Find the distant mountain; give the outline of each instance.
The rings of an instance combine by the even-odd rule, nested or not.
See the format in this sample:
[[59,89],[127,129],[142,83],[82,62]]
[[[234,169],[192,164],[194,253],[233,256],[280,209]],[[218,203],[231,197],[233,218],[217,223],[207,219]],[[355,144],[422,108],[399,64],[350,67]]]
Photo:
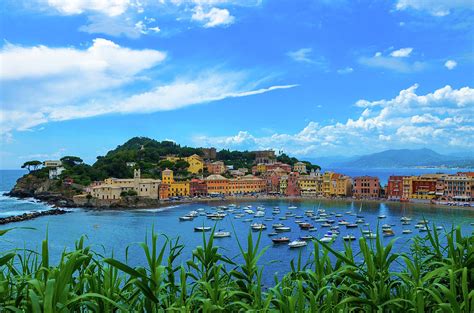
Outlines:
[[388,150],[367,155],[360,156],[352,160],[336,161],[330,164],[332,167],[353,168],[400,168],[423,167],[452,167],[474,168],[474,155],[469,157],[463,156],[444,155],[427,148],[421,149],[410,149]]

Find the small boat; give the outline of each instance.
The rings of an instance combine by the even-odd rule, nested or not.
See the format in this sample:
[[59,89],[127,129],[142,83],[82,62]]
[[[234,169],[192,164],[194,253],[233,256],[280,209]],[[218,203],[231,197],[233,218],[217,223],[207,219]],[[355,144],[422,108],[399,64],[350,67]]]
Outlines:
[[313,232],[317,231],[317,228],[313,227],[312,227],[308,229],[308,231]]
[[366,222],[362,219],[357,219],[355,223],[360,224]]
[[251,224],[251,228],[254,230],[262,230],[266,229],[266,225],[261,223],[253,223],[255,224]]
[[436,229],[439,230],[443,230],[443,227],[441,226],[437,226]]
[[250,218],[247,219],[244,219],[243,222],[251,222],[254,220]]
[[383,228],[387,229],[391,228],[391,225],[387,224],[383,224],[385,225],[382,225],[382,229],[385,229]]
[[410,221],[404,221],[400,224],[405,225],[410,225],[411,224]]
[[282,216],[278,218],[281,220],[287,220],[287,217],[286,216]]
[[336,239],[334,238],[336,237],[324,237],[320,239],[320,241],[326,243],[331,242]]
[[279,227],[275,228],[275,231],[278,232],[286,232],[291,231],[291,228],[290,227],[282,226],[284,227]]
[[346,224],[346,228],[356,228],[359,226],[357,224],[353,223],[349,224]]
[[408,229],[406,229],[402,231],[402,234],[411,234],[412,232],[412,230]]
[[179,217],[179,220],[182,221],[188,221],[193,220],[194,217],[188,216],[183,216]]
[[309,223],[300,223],[299,226],[301,229],[308,229],[312,228],[312,225]]
[[321,223],[321,227],[331,227],[331,224],[327,223],[323,223],[322,225]]
[[378,218],[381,219],[386,218],[386,215],[379,215]]
[[342,214],[338,213],[334,215],[336,216],[334,217],[342,217]]
[[311,240],[315,239],[315,237],[310,235],[306,235],[304,236],[300,236],[300,240],[307,241],[307,240]]
[[288,209],[297,209],[297,207],[295,206],[289,206]]
[[273,228],[284,227],[284,224],[280,223],[275,223],[277,224],[273,224],[272,227]]
[[257,211],[257,213],[253,216],[257,217],[261,217],[265,216],[265,212],[261,211]]
[[265,221],[271,221],[274,219],[271,217],[267,217],[269,218],[264,218]]
[[383,232],[383,236],[386,237],[394,236],[395,234],[393,230],[389,229],[390,230],[384,230]]
[[227,231],[217,231],[219,232],[215,232],[214,235],[215,238],[219,238],[230,237],[231,235],[231,233]]
[[297,224],[303,223],[303,221],[301,220],[295,220],[294,222]]
[[331,228],[329,229],[334,230],[338,230],[339,228],[339,226],[335,225],[337,226],[331,226]]
[[197,211],[202,212],[204,211],[204,208],[198,208]]
[[267,236],[271,236],[269,237],[274,236],[278,234],[276,232],[272,232],[267,234],[269,235]]
[[402,221],[410,221],[413,219],[408,217],[406,217],[404,216],[399,219]]
[[348,241],[352,241],[356,239],[355,236],[351,235],[345,235],[347,236],[343,236],[343,240]]
[[272,241],[273,243],[278,244],[283,243],[287,243],[291,240],[290,239],[289,237],[281,237],[277,238],[273,238]]
[[328,219],[326,222],[330,224],[336,223],[335,222],[335,220]]
[[296,215],[295,218],[296,218],[300,219],[304,217],[300,215]]
[[338,223],[338,225],[346,225],[350,223],[344,220],[340,220]]
[[419,228],[420,233],[421,232],[425,232],[431,229],[427,228],[429,227],[423,226]]
[[206,232],[211,230],[211,227],[204,226],[200,226],[198,227],[194,227],[194,231],[197,232]]
[[377,237],[378,236],[374,233],[370,232],[370,233],[363,235],[366,237],[364,238],[371,239],[376,239]]
[[302,247],[307,246],[307,242],[305,241],[296,240],[291,242],[287,245],[291,248],[298,248]]

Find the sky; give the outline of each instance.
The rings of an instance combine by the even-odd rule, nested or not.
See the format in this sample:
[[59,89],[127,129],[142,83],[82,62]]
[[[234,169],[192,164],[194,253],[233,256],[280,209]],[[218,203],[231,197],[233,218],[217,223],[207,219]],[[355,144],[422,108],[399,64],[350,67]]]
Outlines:
[[89,163],[134,136],[144,136],[160,140],[172,140],[182,145],[236,149],[274,149],[302,158],[357,155],[401,148],[430,148],[440,153],[474,155],[474,6],[470,0],[173,0],[5,0],[0,2],[0,158],[0,168],[18,168],[23,162],[33,159],[55,159],[65,155],[77,155]]

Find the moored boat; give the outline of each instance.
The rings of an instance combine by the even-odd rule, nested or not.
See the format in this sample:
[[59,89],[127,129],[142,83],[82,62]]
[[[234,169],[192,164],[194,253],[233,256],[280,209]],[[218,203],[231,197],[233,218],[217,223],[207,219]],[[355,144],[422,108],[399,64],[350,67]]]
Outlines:
[[206,232],[211,230],[211,227],[203,226],[197,226],[199,227],[194,227],[194,231],[197,232]]
[[219,238],[230,237],[231,235],[231,233],[227,231],[217,231],[219,232],[215,232],[214,235],[215,238]]
[[306,241],[296,240],[291,242],[287,245],[291,248],[298,248],[302,247],[307,246],[307,242]]
[[276,238],[274,238],[273,237],[272,242],[276,244],[284,243],[288,243],[290,240],[290,238],[289,237],[280,237]]

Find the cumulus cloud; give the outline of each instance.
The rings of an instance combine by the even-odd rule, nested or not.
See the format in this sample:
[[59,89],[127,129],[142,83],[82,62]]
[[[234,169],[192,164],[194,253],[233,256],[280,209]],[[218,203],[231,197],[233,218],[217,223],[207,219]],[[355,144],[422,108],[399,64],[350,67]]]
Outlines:
[[237,135],[216,137],[204,136],[197,136],[193,139],[197,144],[231,148],[261,149],[265,148],[283,150],[296,155],[311,156],[332,155],[336,153],[364,153],[378,151],[383,149],[394,148],[428,146],[436,146],[442,148],[474,149],[474,89],[467,87],[454,89],[450,86],[446,86],[421,96],[416,93],[418,84],[401,91],[395,98],[370,101],[364,99],[357,101],[356,106],[364,108],[363,112],[356,118],[350,118],[346,121],[323,125],[312,121],[302,130],[293,134],[276,134],[261,137],[255,136],[247,131],[240,131]]
[[195,7],[194,12],[192,19],[196,21],[202,22],[205,28],[210,28],[218,26],[224,26],[229,25],[233,23],[235,19],[230,13],[227,9],[221,9],[213,7],[207,12],[205,12],[203,7],[199,5]]
[[434,16],[445,16],[449,14],[452,10],[457,9],[462,9],[473,10],[474,8],[472,0],[398,0],[396,4],[396,10],[402,10],[411,9],[416,10],[425,11],[429,13]]
[[393,57],[408,57],[411,53],[413,50],[413,48],[401,48],[401,49],[393,51],[390,55]]
[[453,69],[457,66],[457,62],[453,60],[447,60],[444,65],[448,70],[452,70]]
[[48,5],[56,10],[62,14],[69,15],[80,14],[88,11],[101,13],[105,15],[112,16],[117,16],[123,14],[128,8],[131,4],[131,0],[66,0],[68,1],[60,0],[48,0]]
[[[261,88],[243,72],[206,71],[190,77],[178,77],[168,82],[153,84],[146,73],[162,62],[167,57],[164,52],[153,50],[135,50],[122,47],[111,41],[99,38],[94,40],[92,45],[87,49],[65,48],[52,48],[44,46],[26,47],[8,44],[0,50],[0,57],[5,65],[0,68],[0,79],[4,91],[0,95],[2,106],[0,114],[0,134],[5,138],[11,138],[11,132],[15,130],[28,130],[38,125],[52,121],[60,121],[116,113],[126,114],[131,113],[143,113],[178,109],[186,106],[229,98],[255,95],[275,90],[295,87],[295,85],[272,86]],[[148,84],[137,84],[144,81]]]

